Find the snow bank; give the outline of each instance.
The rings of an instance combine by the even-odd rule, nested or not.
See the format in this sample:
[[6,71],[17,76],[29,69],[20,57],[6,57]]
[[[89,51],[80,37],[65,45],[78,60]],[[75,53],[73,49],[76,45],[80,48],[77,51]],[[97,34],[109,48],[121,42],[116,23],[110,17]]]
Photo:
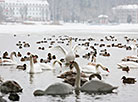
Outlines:
[[138,24],[128,24],[112,25],[94,25],[78,24],[71,24],[67,23],[69,24],[59,25],[39,25],[41,24],[33,25],[28,25],[16,24],[12,24],[0,25],[0,34],[24,34],[28,33],[35,34],[47,33],[58,32],[83,32],[100,33],[109,33],[107,32],[112,33],[121,33],[122,35],[122,32],[125,33],[138,34]]

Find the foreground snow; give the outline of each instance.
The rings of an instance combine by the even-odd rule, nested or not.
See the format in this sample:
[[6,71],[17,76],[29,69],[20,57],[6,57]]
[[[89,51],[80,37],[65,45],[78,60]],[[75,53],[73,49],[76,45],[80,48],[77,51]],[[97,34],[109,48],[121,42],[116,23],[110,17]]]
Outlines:
[[78,24],[71,24],[67,23],[69,24],[59,25],[43,25],[39,24],[35,25],[28,25],[16,24],[12,24],[0,25],[0,34],[24,34],[26,33],[41,34],[39,33],[43,34],[53,32],[82,32],[100,33],[108,33],[123,34],[121,33],[126,34],[124,33],[129,34],[138,34],[138,24],[128,24],[112,25],[94,25]]

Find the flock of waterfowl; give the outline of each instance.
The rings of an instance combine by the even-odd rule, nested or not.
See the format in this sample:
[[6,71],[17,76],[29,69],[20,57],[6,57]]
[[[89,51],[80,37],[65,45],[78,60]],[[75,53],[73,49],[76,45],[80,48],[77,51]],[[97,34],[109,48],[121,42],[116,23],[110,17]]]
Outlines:
[[[44,71],[51,70],[55,70],[55,64],[57,63],[60,65],[61,69],[61,74],[56,77],[58,78],[62,78],[64,82],[53,83],[55,84],[49,85],[47,89],[43,90],[38,89],[33,92],[34,96],[51,95],[64,95],[76,93],[79,93],[80,91],[88,93],[108,93],[113,92],[113,90],[118,88],[117,86],[113,86],[107,82],[103,81],[103,74],[101,73],[106,73],[106,75],[110,74],[110,69],[109,69],[98,62],[96,60],[97,56],[109,57],[111,56],[110,52],[104,47],[113,47],[120,48],[128,50],[137,50],[137,45],[138,47],[137,41],[138,39],[132,39],[125,36],[124,39],[126,40],[127,44],[118,43],[106,44],[105,45],[104,41],[117,42],[117,38],[114,36],[106,36],[104,37],[106,38],[98,40],[102,43],[97,43],[94,38],[90,37],[88,39],[82,38],[73,37],[65,36],[58,36],[58,39],[54,34],[52,37],[48,38],[44,38],[40,41],[35,41],[38,46],[37,50],[40,50],[49,51],[48,54],[44,58],[40,58],[40,56],[36,54],[34,54],[30,52],[26,52],[26,55],[24,55],[20,52],[11,52],[10,56],[9,57],[9,52],[5,51],[0,58],[0,64],[2,67],[9,66],[13,66],[17,69],[25,71],[29,74],[34,74],[38,73],[40,74]],[[0,80],[0,92],[5,94],[9,94],[9,99],[14,101],[18,101],[19,97],[18,92],[22,92],[23,88],[15,81],[11,80],[6,81]],[[121,60],[123,61],[117,64],[119,68],[120,68],[124,71],[129,72],[130,70],[131,69],[138,68],[138,57],[136,56],[127,56]],[[18,47],[17,48],[21,49],[31,47],[31,43],[30,45],[29,42],[22,41],[18,41],[16,45]],[[134,78],[123,76],[122,79],[124,84],[134,84],[137,80]],[[57,56],[51,53],[49,52],[55,50],[57,51],[61,52],[64,56],[59,59],[57,59],[58,54]],[[82,65],[78,64],[81,63],[75,60],[80,58],[82,58],[85,60],[90,60],[90,62],[85,64],[86,65]],[[79,50],[82,50],[87,52],[82,55],[79,54]],[[20,60],[18,63],[15,59],[15,57]],[[62,45],[64,44],[67,48],[67,51]],[[49,43],[48,47],[44,46],[44,44],[46,44]],[[73,46],[73,43],[77,43],[75,42],[79,42],[79,43]],[[105,48],[103,49],[97,50],[97,47],[101,48]],[[62,71],[63,67],[67,70],[66,71]],[[1,100],[3,100],[4,94],[2,97],[1,95]],[[102,72],[98,69],[101,68]],[[30,64],[27,64],[28,60]],[[14,37],[16,37],[15,34]],[[54,39],[56,40],[51,40]]]

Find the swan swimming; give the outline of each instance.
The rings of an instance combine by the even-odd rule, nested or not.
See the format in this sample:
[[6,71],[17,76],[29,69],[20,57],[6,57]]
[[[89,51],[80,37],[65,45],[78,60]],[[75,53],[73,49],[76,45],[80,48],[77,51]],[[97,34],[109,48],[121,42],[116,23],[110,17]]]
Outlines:
[[122,62],[117,64],[120,68],[124,68],[128,67],[134,69],[132,68],[136,69],[135,68],[137,69],[138,67],[138,63],[130,61],[126,61],[128,62]]
[[58,60],[55,60],[52,65],[52,66],[49,64],[44,63],[40,63],[40,65],[42,68],[42,70],[51,70],[55,69],[55,64],[58,63],[62,69],[62,62]]
[[116,87],[114,87],[111,85],[102,81],[96,80],[92,80],[85,83],[84,84],[81,88],[80,85],[80,70],[79,66],[77,62],[73,61],[74,62],[71,62],[76,69],[77,71],[77,73],[75,85],[75,90],[78,90],[76,91],[80,90],[84,92],[92,93],[95,92],[101,93],[104,92],[113,92],[111,91],[118,88]]
[[30,59],[30,68],[27,68],[27,72],[30,74],[41,73],[42,72],[42,68],[39,63],[35,63],[34,65],[33,56],[31,53],[30,57],[29,61]]
[[[53,67],[48,64],[42,63],[34,63],[33,59],[33,55],[30,55],[30,68],[27,69],[27,72],[31,74],[40,73],[44,70],[50,70],[54,69],[54,65],[53,66]],[[60,64],[62,64],[60,62],[56,60],[55,62],[54,60],[54,64],[57,62]]]
[[14,59],[13,57],[15,56],[16,58],[16,52],[12,52],[10,55],[10,59],[5,59],[5,58],[1,60],[1,65],[8,65],[6,66],[10,65],[8,66],[13,65],[17,65],[17,63]]
[[102,70],[109,72],[108,68],[107,68],[100,64],[90,63],[87,64],[89,65],[82,66],[81,70],[83,71],[81,72],[90,73],[96,73],[100,74],[102,72],[99,71],[99,67],[103,69]]

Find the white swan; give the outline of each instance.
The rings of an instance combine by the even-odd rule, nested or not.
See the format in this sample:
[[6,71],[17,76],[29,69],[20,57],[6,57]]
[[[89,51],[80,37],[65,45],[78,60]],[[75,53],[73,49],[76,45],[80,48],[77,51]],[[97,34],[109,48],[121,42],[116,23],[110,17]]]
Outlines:
[[138,61],[138,57],[136,56],[127,56],[123,58],[122,61],[130,61],[137,62]]
[[1,63],[2,61],[1,65],[8,65],[6,66],[11,65],[16,65],[17,63],[14,59],[13,57],[15,56],[16,58],[16,52],[12,52],[10,55],[10,59],[4,59],[6,58],[2,59]]
[[75,90],[81,90],[81,91],[90,93],[95,92],[100,92],[98,93],[105,92],[113,92],[111,91],[115,89],[118,87],[113,87],[113,86],[107,83],[100,81],[96,80],[92,80],[88,82],[86,82],[81,88],[80,85],[80,69],[78,64],[74,61],[72,63],[75,67],[77,71],[76,79],[75,86]]
[[39,63],[35,63],[34,65],[33,56],[34,55],[30,55],[30,68],[27,68],[27,72],[30,74],[41,73],[42,71],[42,65],[41,67]]
[[43,63],[39,63],[40,67],[41,65],[42,70],[51,70],[55,68],[53,67],[49,64]]
[[100,74],[102,72],[99,71],[99,67],[103,69],[105,71],[109,72],[108,68],[107,68],[100,64],[90,63],[87,64],[89,65],[82,66],[81,70],[83,71],[81,72],[90,73],[96,73]]
[[76,60],[75,59],[75,54],[80,47],[77,45],[73,47],[72,46],[72,38],[69,38],[69,48],[67,52],[63,47],[59,46],[53,47],[57,49],[58,49],[63,52],[64,56],[65,54],[65,59],[66,63],[70,63],[68,62]]
[[124,68],[128,67],[134,69],[132,68],[136,69],[135,68],[137,69],[138,67],[138,63],[130,61],[126,61],[128,62],[122,62],[117,64],[120,68]]
[[[50,70],[54,69],[54,66],[55,65],[52,66],[48,64],[42,63],[34,63],[33,59],[33,55],[30,55],[30,68],[27,69],[27,72],[31,74],[40,73],[44,70]],[[54,60],[54,64],[56,63],[57,61],[61,66],[61,62],[60,62],[56,60],[55,62]]]
[[134,50],[138,49],[137,48],[136,44],[136,40],[135,39],[132,41],[133,42],[126,45],[129,46]]
[[133,48],[133,50],[136,50],[137,48],[136,44],[136,40],[134,38],[133,45],[132,43],[131,48]]
[[40,65],[42,68],[42,70],[50,70],[55,69],[55,64],[58,63],[62,69],[62,62],[57,60],[56,60],[54,61],[52,66],[49,64],[44,63],[40,63]]

